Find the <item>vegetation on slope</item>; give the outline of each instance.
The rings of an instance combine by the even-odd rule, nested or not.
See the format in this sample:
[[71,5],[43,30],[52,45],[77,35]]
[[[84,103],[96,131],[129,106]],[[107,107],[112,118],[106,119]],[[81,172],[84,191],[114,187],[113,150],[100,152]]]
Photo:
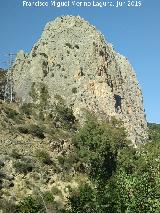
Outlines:
[[[11,124],[10,131],[13,135],[18,132],[25,137],[31,136],[41,142],[45,143],[45,141],[52,138],[65,137],[69,139],[69,143],[66,150],[62,150],[62,154],[45,150],[37,149],[34,160],[26,160],[23,155],[16,150],[12,150],[11,156],[14,163],[15,170],[26,178],[29,173],[34,175],[45,167],[45,171],[51,176],[60,175],[63,177],[65,182],[72,182],[76,177],[78,187],[72,187],[72,183],[64,189],[68,192],[64,196],[64,192],[60,188],[55,186],[49,189],[46,181],[46,189],[43,191],[44,184],[34,187],[35,193],[23,197],[17,202],[5,199],[3,194],[1,195],[0,206],[3,212],[32,213],[45,212],[82,213],[117,213],[119,212],[124,213],[159,212],[160,206],[160,133],[160,126],[155,124],[149,124],[149,142],[136,149],[132,147],[126,137],[126,132],[122,127],[120,122],[113,120],[110,122],[99,120],[93,116],[88,117],[83,127],[78,126],[71,109],[67,108],[60,98],[53,110],[48,112],[43,118],[34,112],[36,106],[30,105],[23,105],[20,109],[10,108],[9,106],[1,107],[1,118],[3,132],[6,127],[8,122]],[[4,176],[2,168],[0,175],[0,183],[3,182]],[[40,106],[39,112],[43,113],[44,107]],[[57,201],[57,196],[63,200],[64,202]],[[48,172],[54,168],[54,174]],[[59,147],[60,143],[55,145]],[[5,166],[1,164],[1,167]]]
[[[154,128],[154,135],[152,131],[153,125],[150,129],[152,142],[148,143],[140,148],[139,150],[135,150],[126,145],[126,138],[122,129],[111,127],[105,124],[99,124],[95,121],[92,121],[92,124],[90,123],[82,128],[76,137],[79,148],[78,149],[78,153],[80,156],[82,152],[87,152],[86,158],[86,162],[90,162],[89,176],[91,183],[80,186],[78,191],[72,193],[69,198],[69,206],[67,212],[72,213],[80,212],[99,213],[134,212],[159,212],[160,206],[160,152],[160,143],[157,142],[160,138],[156,137],[156,141],[154,141],[155,137],[155,134],[158,135],[159,127]],[[96,144],[96,152],[94,152],[94,144]],[[156,134],[155,129],[157,130]]]

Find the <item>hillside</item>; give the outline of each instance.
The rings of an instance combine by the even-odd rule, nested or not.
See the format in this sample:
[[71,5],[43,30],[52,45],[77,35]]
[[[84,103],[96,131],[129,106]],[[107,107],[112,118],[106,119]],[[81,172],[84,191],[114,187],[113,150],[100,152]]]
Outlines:
[[[1,212],[11,213],[54,212],[81,212],[110,212],[112,208],[115,213],[124,208],[119,212],[158,212],[160,206],[159,199],[159,152],[160,148],[159,125],[149,125],[150,131],[150,143],[140,146],[137,150],[128,145],[131,143],[126,139],[126,134],[120,123],[114,119],[108,123],[105,121],[97,121],[95,115],[88,116],[88,111],[85,125],[81,128],[73,114],[71,109],[67,108],[62,99],[59,99],[52,114],[45,114],[45,118],[41,116],[40,111],[30,104],[26,104],[19,106],[15,103],[6,103],[2,101],[0,104],[0,160],[0,206]],[[147,187],[147,191],[143,189]]]
[[[38,118],[36,114],[36,111],[27,105],[20,107],[14,103],[8,104],[4,102],[0,102],[0,152],[1,155],[0,160],[1,171],[0,172],[1,205],[5,204],[6,212],[13,212],[11,203],[17,202],[27,195],[40,193],[44,194],[53,191],[53,196],[55,192],[55,200],[63,206],[66,198],[62,199],[67,196],[69,188],[76,187],[78,183],[76,176],[72,178],[72,172],[66,174],[66,169],[63,163],[64,160],[71,151],[70,142],[72,133],[68,130],[62,127],[64,124],[58,120],[54,122],[51,118],[47,118],[45,121]],[[7,205],[3,200],[4,197],[10,204],[8,208]],[[67,123],[67,129],[71,126]],[[56,124],[62,126],[56,127]],[[85,175],[81,180],[85,179]]]

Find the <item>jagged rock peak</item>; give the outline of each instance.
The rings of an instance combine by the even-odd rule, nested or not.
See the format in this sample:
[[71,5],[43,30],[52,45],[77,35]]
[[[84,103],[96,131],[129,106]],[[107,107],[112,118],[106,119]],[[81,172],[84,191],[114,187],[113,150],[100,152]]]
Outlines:
[[29,54],[25,54],[21,51],[18,55],[13,67],[14,90],[17,98],[24,102],[28,102],[33,101],[30,95],[33,85],[38,89],[42,84],[46,85],[50,99],[50,103],[55,102],[55,95],[59,95],[65,100],[66,104],[72,108],[76,117],[80,119],[83,117],[83,110],[84,108],[97,114],[105,116],[109,118],[113,116],[123,121],[125,126],[128,131],[128,134],[134,145],[143,142],[147,137],[147,125],[144,112],[142,95],[133,68],[125,57],[115,52],[111,44],[107,43],[102,34],[96,30],[97,29],[78,16],[64,16],[58,18],[54,21],[49,22],[45,27],[42,35]]
[[[41,37],[42,38],[46,36],[46,34],[52,35],[53,31],[59,31],[61,28],[66,29],[76,28],[77,29],[77,33],[82,31],[86,30],[86,32],[91,33],[91,32],[97,34],[98,37],[101,36],[103,40],[104,39],[103,35],[99,32],[98,32],[94,26],[90,24],[90,23],[79,16],[62,16],[57,18],[53,21],[48,22],[45,27]],[[82,36],[81,34],[80,36]]]

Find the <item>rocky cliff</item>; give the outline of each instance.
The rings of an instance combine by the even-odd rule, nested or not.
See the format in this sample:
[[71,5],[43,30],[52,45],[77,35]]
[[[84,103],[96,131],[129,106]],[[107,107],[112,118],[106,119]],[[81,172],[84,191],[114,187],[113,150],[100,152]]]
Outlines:
[[91,25],[86,21],[79,17],[69,16],[64,17],[60,17],[55,20],[48,23],[45,28],[39,40],[33,47],[30,53],[26,54],[21,50],[17,55],[16,60],[13,66],[13,73],[14,89],[17,99],[23,102],[29,102],[33,101],[30,95],[34,85],[37,89],[42,83],[47,87],[50,100],[50,103],[54,103],[55,99],[55,95],[59,95],[65,100],[66,104],[72,108],[75,115],[79,120],[83,115],[83,108],[93,112],[98,115],[102,115],[110,118],[113,116],[123,121],[128,133],[129,137],[132,141],[134,145],[141,143],[147,138],[147,125],[144,112],[142,94],[137,81],[134,70],[126,58],[118,53],[113,49],[112,45],[106,42],[102,34],[97,31],[95,27]]

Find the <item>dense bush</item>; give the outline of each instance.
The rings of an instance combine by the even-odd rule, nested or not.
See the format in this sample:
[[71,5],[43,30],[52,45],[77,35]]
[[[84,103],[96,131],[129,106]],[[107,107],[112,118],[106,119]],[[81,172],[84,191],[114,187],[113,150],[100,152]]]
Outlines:
[[[49,213],[53,212],[60,213],[64,212],[61,205],[57,202],[56,202],[54,197],[52,193],[50,191],[46,191],[46,192],[38,194],[34,196],[30,196],[26,197],[21,201],[19,203],[16,207],[16,210],[18,210],[14,212],[18,213]],[[9,213],[8,211],[7,213]]]
[[149,139],[152,141],[157,142],[155,141],[160,142],[160,124],[148,123],[149,131]]
[[33,198],[34,197],[29,196],[25,198],[19,203],[19,204],[17,208],[18,210],[18,212],[23,213],[36,213],[41,212],[39,211],[43,209],[43,206],[41,202],[38,202],[38,200]]
[[72,194],[69,198],[69,201],[70,205],[67,211],[65,212],[76,213],[82,212],[91,213],[95,213],[97,209],[95,197],[95,193],[94,189],[93,189],[87,184],[80,186],[78,191],[72,192]]
[[58,196],[62,195],[62,193],[60,189],[55,186],[54,187],[53,186],[51,190],[54,195],[60,195]]
[[5,109],[4,110],[7,115],[8,118],[13,120],[14,122],[18,124],[21,123],[22,123],[23,119],[23,116],[15,110],[11,108],[5,107]]
[[72,93],[75,93],[73,94],[77,93],[77,88],[75,87],[72,88]]
[[30,124],[32,125],[20,126],[18,128],[19,132],[23,133],[24,134],[30,134],[41,139],[44,139],[45,138],[44,131],[40,126],[34,124]]
[[19,126],[18,129],[19,132],[25,134],[29,134],[29,130],[27,126]]
[[16,171],[16,172],[26,174],[29,172],[32,172],[33,168],[33,164],[29,163],[31,162],[16,161],[13,166],[14,166],[14,167]]
[[35,124],[29,126],[29,133],[32,134],[32,135],[37,137],[41,139],[44,139],[45,137],[43,129],[37,125],[33,125]]
[[11,157],[12,157],[16,159],[20,159],[21,158],[21,154],[17,151],[19,150],[13,149],[11,153]]
[[116,171],[117,165],[117,158],[119,153],[123,148],[127,147],[127,143],[126,136],[124,129],[120,127],[118,123],[117,122],[117,127],[113,127],[111,124],[102,122],[98,122],[95,118],[90,118],[86,123],[83,128],[79,131],[73,139],[73,143],[79,159],[86,169],[85,172],[88,172],[89,176],[95,179],[101,179],[105,178],[106,181],[106,179],[111,177],[114,172]]
[[68,125],[74,123],[75,119],[74,114],[73,116],[73,111],[69,108],[67,107],[63,104],[62,103],[58,103],[56,106],[56,112],[58,113],[57,118],[58,120],[67,125],[68,123]]
[[42,161],[42,163],[50,165],[52,162],[50,155],[48,154],[49,153],[43,150],[37,150],[36,156],[41,163]]
[[33,105],[32,103],[24,103],[20,108],[20,112],[24,114],[28,117],[32,115]]
[[[74,213],[80,213],[84,212],[93,213],[115,213],[119,212],[124,213],[130,213],[153,212],[158,213],[160,208],[160,173],[159,175],[160,167],[160,143],[157,142],[158,133],[154,131],[154,138],[152,135],[152,143],[150,142],[136,150],[129,146],[126,146],[126,139],[125,132],[119,127],[113,126],[109,124],[98,122],[94,120],[90,120],[86,124],[76,135],[73,141],[79,157],[79,160],[83,162],[88,170],[90,184],[81,185],[77,191],[71,193],[68,202],[68,208],[65,212]],[[153,125],[152,130],[153,132]]]
[[70,129],[74,124],[76,120],[75,116],[73,114],[73,110],[65,105],[65,104],[64,100],[60,97],[58,96],[57,98],[56,96],[57,102],[55,106],[55,112],[54,112],[56,116],[55,117],[55,122],[59,122],[61,127],[66,129]]
[[73,168],[73,166],[76,161],[76,160],[75,156],[74,156],[70,154],[69,156],[64,156],[60,155],[57,157],[58,161],[59,164],[61,168],[67,172],[68,171]]
[[43,192],[44,201],[48,203],[53,203],[55,199],[53,195],[54,194],[48,191],[47,190],[44,194]]

